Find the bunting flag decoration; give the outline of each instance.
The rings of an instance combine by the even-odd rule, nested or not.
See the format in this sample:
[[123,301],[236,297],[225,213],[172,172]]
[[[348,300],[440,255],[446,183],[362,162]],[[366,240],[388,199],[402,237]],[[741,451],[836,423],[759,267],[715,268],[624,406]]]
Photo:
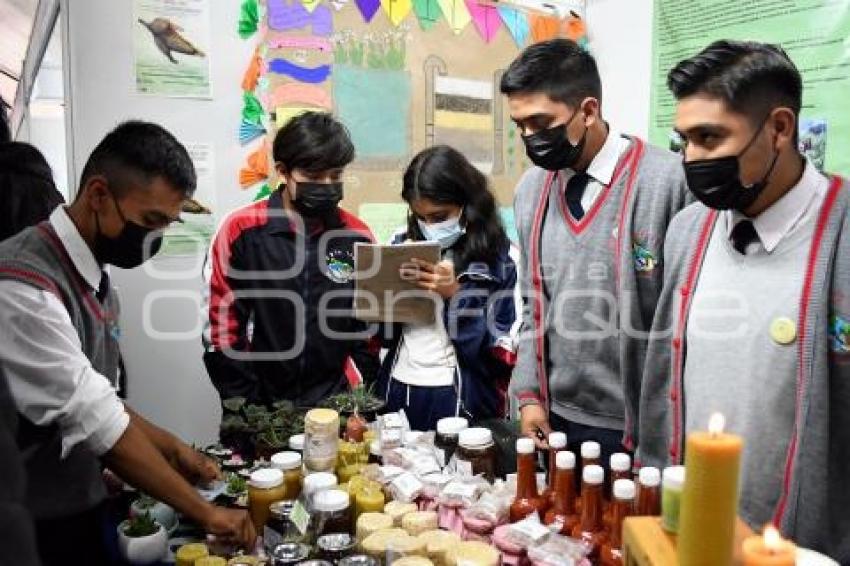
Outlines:
[[527,43],[530,32],[528,21],[526,15],[522,13],[518,10],[510,7],[500,6],[498,11],[503,23],[518,47],[523,48]]
[[437,0],[413,0],[413,6],[415,14],[422,30],[427,31],[440,19],[441,11]]
[[448,24],[455,34],[460,34],[471,21],[471,17],[464,1],[462,0],[438,0],[439,5]]
[[265,182],[260,188],[256,194],[253,199],[254,202],[265,199],[271,195],[272,191],[270,186]]
[[586,27],[584,21],[580,18],[572,15],[564,21],[564,36],[573,41],[578,43],[581,39],[586,37]]
[[380,6],[380,0],[355,0],[357,6],[366,23],[370,23]]
[[245,189],[265,180],[269,177],[269,162],[268,149],[265,141],[253,152],[248,156],[246,164],[239,172],[239,178],[240,186]]
[[242,85],[242,90],[250,92],[256,89],[261,72],[262,66],[262,59],[259,53],[259,48],[257,48],[252,56],[251,61],[243,76]]
[[246,39],[255,33],[258,29],[259,15],[257,0],[243,0],[240,11],[240,15],[238,23],[238,33],[242,39]]
[[546,16],[534,14],[529,14],[529,20],[533,41],[537,43],[558,37],[561,25],[561,21],[557,17],[551,16]]
[[245,145],[262,136],[266,133],[266,129],[262,126],[254,123],[243,120],[240,125],[239,130],[239,140],[242,145]]
[[388,17],[394,26],[398,26],[404,18],[408,15],[412,8],[412,4],[411,0],[379,0]]
[[264,111],[261,103],[257,97],[250,91],[243,92],[243,102],[242,119],[251,123],[259,125],[261,124]]
[[319,4],[320,4],[321,0],[301,0],[302,3],[308,12],[312,13]]
[[501,22],[499,14],[496,8],[479,3],[479,0],[465,0],[466,6],[477,30],[486,43],[490,43],[493,39],[501,26]]

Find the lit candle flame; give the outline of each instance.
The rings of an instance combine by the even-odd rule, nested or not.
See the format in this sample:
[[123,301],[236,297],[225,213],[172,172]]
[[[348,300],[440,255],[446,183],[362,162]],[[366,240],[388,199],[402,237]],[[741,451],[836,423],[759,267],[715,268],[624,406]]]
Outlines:
[[725,427],[725,418],[723,414],[719,413],[715,413],[711,415],[709,420],[708,427],[709,432],[713,435],[716,435],[722,433]]
[[780,549],[782,540],[781,536],[776,528],[771,525],[767,525],[763,532],[763,537],[764,545],[768,552],[773,553],[777,552]]

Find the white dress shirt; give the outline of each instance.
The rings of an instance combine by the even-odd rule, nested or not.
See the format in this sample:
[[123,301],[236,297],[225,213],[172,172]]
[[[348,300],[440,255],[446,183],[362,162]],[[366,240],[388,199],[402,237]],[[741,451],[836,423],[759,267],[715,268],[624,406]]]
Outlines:
[[629,145],[629,140],[623,137],[621,133],[609,127],[608,134],[604,143],[588,167],[586,173],[591,177],[581,198],[581,205],[585,212],[589,211],[604,190],[611,182],[615,171],[622,155]]
[[[62,435],[62,457],[66,456],[73,447],[82,443],[99,455],[109,451],[121,437],[129,423],[129,417],[122,402],[108,379],[94,369],[83,351],[78,333],[63,303],[55,294],[15,280],[0,280],[0,360],[18,411],[27,419],[39,426],[58,425]],[[100,283],[102,272],[90,249],[63,207],[59,207],[51,215],[50,222],[76,268],[89,286],[96,290]]]
[[725,211],[724,218],[726,223],[727,237],[731,237],[732,230],[741,220],[750,219],[760,240],[749,244],[746,250],[748,254],[758,251],[772,253],[782,239],[809,217],[817,214],[828,190],[828,180],[810,161],[806,160],[803,173],[798,183],[777,201],[755,218],[750,218],[736,210]]

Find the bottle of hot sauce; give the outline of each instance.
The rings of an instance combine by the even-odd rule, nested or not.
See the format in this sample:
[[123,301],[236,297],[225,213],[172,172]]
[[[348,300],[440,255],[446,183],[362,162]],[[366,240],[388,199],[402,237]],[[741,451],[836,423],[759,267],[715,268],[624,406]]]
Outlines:
[[659,469],[654,467],[644,467],[639,470],[637,497],[635,508],[635,515],[644,515],[657,516],[661,514],[661,495],[660,490],[661,474]]
[[633,481],[628,479],[619,479],[614,482],[613,489],[614,498],[612,502],[611,511],[612,520],[607,539],[600,550],[600,563],[604,566],[623,566],[622,545],[622,531],[624,518],[632,514],[635,495],[635,485]]
[[535,450],[534,441],[529,438],[520,438],[516,441],[517,461],[517,488],[516,497],[509,508],[509,517],[511,523],[517,522],[534,513],[540,517],[545,502],[538,494],[536,481],[535,460]]
[[622,453],[615,453],[610,456],[610,471],[608,480],[606,483],[606,500],[604,504],[604,523],[607,528],[611,523],[611,512],[610,507],[614,499],[613,494],[613,486],[615,481],[619,479],[632,479],[631,468],[631,459],[628,454]]
[[554,505],[554,501],[556,469],[556,453],[565,449],[567,444],[567,437],[565,433],[561,432],[550,432],[547,439],[549,447],[548,472],[548,484],[542,494],[542,497],[546,504],[546,509],[550,508]]
[[[591,465],[601,465],[601,447],[599,443],[594,441],[585,441],[580,445],[581,467],[578,474],[583,474],[584,467]],[[583,499],[579,498],[576,504],[578,513],[581,513],[581,509],[583,504]],[[576,479],[576,484],[579,489],[581,489],[580,481],[583,476],[579,475]]]
[[573,529],[572,536],[585,542],[591,550],[588,557],[594,564],[598,559],[600,550],[606,539],[605,530],[603,524],[603,495],[604,471],[602,467],[594,463],[585,467],[582,472],[583,483],[581,496],[582,500],[581,518],[579,524]]
[[575,454],[569,451],[559,451],[556,455],[556,466],[554,472],[555,480],[553,496],[553,505],[545,512],[544,523],[548,525],[555,524],[561,524],[559,533],[568,537],[580,520],[575,509]]

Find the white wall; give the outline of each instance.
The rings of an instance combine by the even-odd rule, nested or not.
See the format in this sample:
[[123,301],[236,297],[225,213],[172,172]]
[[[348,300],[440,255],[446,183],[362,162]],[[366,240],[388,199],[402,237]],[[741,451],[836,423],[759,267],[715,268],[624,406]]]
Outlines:
[[[241,77],[253,51],[253,41],[241,41],[236,32],[240,1],[210,1],[213,43],[207,51],[211,61],[213,100],[175,99],[134,95],[132,43],[134,21],[131,1],[100,0],[62,1],[62,11],[68,18],[71,123],[75,182],[87,157],[99,140],[120,121],[134,117],[162,124],[183,141],[213,143],[218,210],[230,210],[249,200],[251,195],[240,191],[236,177],[245,152],[238,144],[237,133],[241,110]],[[185,275],[183,279],[163,281],[150,275],[144,267],[131,271],[113,270],[113,279],[122,296],[122,347],[129,378],[129,403],[139,412],[191,442],[205,442],[216,438],[219,415],[217,396],[203,368],[198,326],[199,262],[189,258],[170,258],[155,262],[158,267]],[[159,332],[184,334],[183,338],[156,340],[143,330],[145,308],[154,291],[169,291],[184,298],[156,301],[147,309],[154,328]]]
[[[239,14],[239,1],[211,1],[213,44],[208,51],[212,61],[213,101],[187,100],[137,96],[134,92],[132,53],[132,1],[90,0],[83,2],[62,1],[63,13],[68,15],[70,92],[73,163],[77,178],[88,154],[105,133],[123,119],[140,118],[161,123],[184,142],[211,142],[215,150],[216,209],[229,211],[250,199],[250,195],[239,190],[236,175],[245,153],[235,138],[241,107],[240,79],[253,49],[253,42],[240,40],[234,30]],[[153,268],[188,275],[182,279],[165,281],[151,275],[149,266],[130,271],[114,270],[113,277],[122,297],[122,342],[129,378],[129,401],[135,409],[189,441],[204,442],[214,439],[220,414],[216,395],[203,368],[198,334],[199,316],[196,299],[200,284],[198,262],[183,257],[155,260]],[[646,137],[649,117],[650,47],[652,0],[589,0],[587,13],[591,48],[600,65],[605,90],[604,114],[622,131]],[[156,340],[144,329],[145,312],[155,332],[185,335],[180,339]],[[155,291],[170,291],[183,299],[157,300],[147,306]]]
[[637,135],[644,139],[648,136],[650,100],[653,0],[587,0],[587,19],[590,47],[599,67],[603,82],[603,114],[609,122],[621,132]]

